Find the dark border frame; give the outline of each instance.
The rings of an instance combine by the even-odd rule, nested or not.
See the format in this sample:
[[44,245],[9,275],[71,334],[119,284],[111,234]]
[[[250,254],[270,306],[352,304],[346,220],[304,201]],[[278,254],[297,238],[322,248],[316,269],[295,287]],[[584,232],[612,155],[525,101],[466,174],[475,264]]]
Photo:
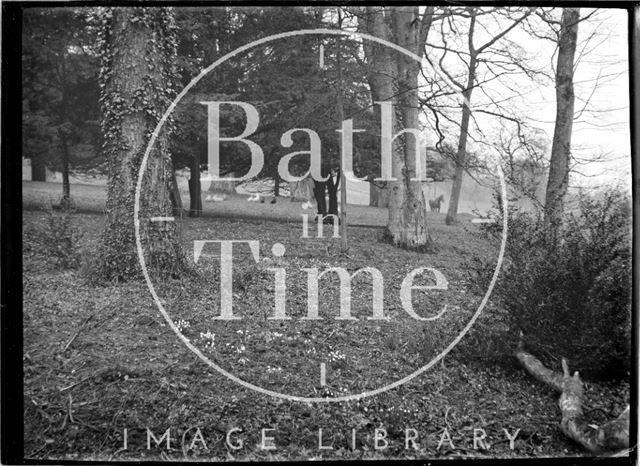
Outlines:
[[[21,170],[21,159],[16,156],[22,153],[22,81],[21,70],[22,32],[22,11],[26,8],[42,7],[123,6],[244,6],[309,6],[382,5],[397,6],[417,3],[405,0],[363,1],[292,0],[288,1],[256,0],[245,2],[226,0],[165,0],[129,0],[97,1],[80,0],[76,1],[5,1],[2,5],[2,76],[1,128],[3,155],[1,159],[1,222],[0,239],[2,247],[0,255],[1,284],[0,345],[2,357],[0,368],[0,394],[1,404],[0,439],[2,464],[97,464],[91,461],[51,460],[24,460],[23,386],[22,293],[22,182],[15,174]],[[633,227],[633,289],[632,302],[633,362],[631,372],[631,405],[632,417],[630,434],[631,442],[638,437],[638,353],[639,335],[638,326],[640,295],[640,272],[638,265],[640,258],[640,203],[637,196],[640,185],[640,117],[640,1],[574,0],[462,0],[450,1],[436,0],[428,3],[438,6],[454,4],[472,4],[482,6],[525,6],[548,7],[576,6],[590,8],[624,9],[628,11],[629,64],[632,188],[634,214]],[[637,445],[633,445],[629,458],[598,457],[474,460],[472,464],[492,464],[510,462],[527,465],[556,463],[567,464],[634,464],[638,458]],[[394,461],[394,464],[450,464],[451,460]],[[109,464],[140,464],[140,461],[114,461]],[[380,461],[366,461],[367,465],[387,463]],[[329,461],[322,464],[339,464]]]

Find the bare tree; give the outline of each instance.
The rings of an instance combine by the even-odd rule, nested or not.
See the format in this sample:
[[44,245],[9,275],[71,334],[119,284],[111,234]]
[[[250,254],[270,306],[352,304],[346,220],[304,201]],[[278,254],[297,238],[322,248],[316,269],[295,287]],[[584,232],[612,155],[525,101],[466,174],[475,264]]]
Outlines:
[[553,231],[561,224],[564,200],[568,187],[571,152],[571,140],[574,117],[574,62],[576,50],[580,8],[565,8],[562,13],[561,26],[559,36],[556,75],[556,116],[549,171],[545,200],[545,222],[548,228]]
[[[498,32],[494,33],[480,46],[474,45],[480,24],[478,17],[488,15],[492,16],[496,12],[492,9],[482,10],[475,7],[467,7],[462,10],[450,10],[450,14],[443,23],[441,37],[443,41],[442,45],[430,44],[433,49],[442,51],[437,66],[447,75],[449,82],[459,90],[464,98],[460,120],[460,130],[454,162],[455,166],[452,188],[446,219],[447,224],[455,223],[464,173],[466,168],[467,148],[472,111],[470,106],[474,89],[491,80],[498,79],[501,75],[513,72],[505,66],[505,62],[528,75],[534,75],[534,71],[525,67],[519,58],[510,53],[507,49],[497,50],[494,46],[504,39],[509,33],[532,13],[531,8],[521,12],[514,20],[512,11],[506,11],[504,25]],[[455,15],[469,22],[466,34],[466,51],[457,50],[447,42],[443,24],[448,24],[451,31],[460,37],[454,22]],[[445,68],[444,61],[448,53],[454,53],[464,64],[466,81],[462,82]],[[478,73],[480,65],[486,65],[490,72],[489,77],[480,82]],[[499,57],[490,64],[490,60],[485,57],[491,53]],[[435,67],[434,59],[427,58]],[[486,32],[488,28],[483,26],[482,30]],[[491,70],[493,64],[497,70]]]
[[[584,28],[576,39],[572,68],[571,75],[574,96],[572,134],[583,130],[596,131],[612,129],[616,126],[625,127],[629,124],[626,119],[626,107],[612,106],[609,99],[603,99],[603,91],[621,76],[627,73],[627,63],[616,54],[599,52],[602,45],[607,43],[617,32],[611,28],[610,18],[611,10],[581,10],[579,17],[574,22],[575,29],[582,23]],[[555,183],[548,184],[548,188],[558,189],[564,177],[565,195],[560,196],[562,205],[558,213],[570,207],[571,199],[569,193],[579,178],[583,179],[588,178],[597,179],[613,170],[605,167],[615,160],[629,159],[627,153],[616,154],[616,149],[604,150],[591,144],[577,143],[572,137],[567,159],[564,164],[566,176],[557,178]],[[553,43],[554,48],[548,68],[553,72],[552,82],[556,85],[559,69],[561,35],[564,31],[562,9],[539,8],[525,21],[524,30],[537,40]],[[558,122],[554,114],[554,118],[537,120],[531,116],[527,117],[528,123],[552,124],[558,129]],[[624,113],[623,120],[612,121],[611,117]],[[549,199],[551,210],[556,210],[553,205],[552,195]],[[562,54],[566,57],[566,39]],[[602,170],[594,170],[595,164],[601,166]],[[573,77],[579,70],[579,79]],[[593,179],[589,184],[596,187]],[[561,145],[555,145],[557,150],[561,149]],[[561,88],[556,87],[556,95]],[[624,174],[617,172],[618,177]],[[597,63],[597,68],[591,65]]]

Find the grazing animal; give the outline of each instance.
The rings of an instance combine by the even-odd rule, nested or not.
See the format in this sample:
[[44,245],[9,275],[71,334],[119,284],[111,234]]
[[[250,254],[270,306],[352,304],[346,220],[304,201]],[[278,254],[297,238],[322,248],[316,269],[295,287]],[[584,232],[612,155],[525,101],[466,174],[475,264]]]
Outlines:
[[437,199],[429,200],[429,204],[431,212],[440,212],[440,208],[441,204],[444,200],[444,197],[441,193],[441,195],[436,198]]
[[247,200],[250,202],[256,202],[260,201],[260,195],[257,193],[253,193]]

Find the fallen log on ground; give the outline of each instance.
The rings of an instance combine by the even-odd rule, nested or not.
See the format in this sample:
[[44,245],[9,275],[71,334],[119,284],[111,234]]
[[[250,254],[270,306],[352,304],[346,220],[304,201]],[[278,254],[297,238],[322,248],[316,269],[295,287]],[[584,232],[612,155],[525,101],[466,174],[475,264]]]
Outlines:
[[562,360],[563,374],[547,368],[534,356],[523,350],[522,337],[515,355],[524,367],[534,378],[561,393],[559,403],[562,415],[561,429],[564,434],[571,439],[593,453],[599,453],[625,449],[629,448],[630,405],[616,418],[599,427],[594,427],[589,424],[582,410],[583,394],[583,384],[577,371],[571,377],[566,359]]

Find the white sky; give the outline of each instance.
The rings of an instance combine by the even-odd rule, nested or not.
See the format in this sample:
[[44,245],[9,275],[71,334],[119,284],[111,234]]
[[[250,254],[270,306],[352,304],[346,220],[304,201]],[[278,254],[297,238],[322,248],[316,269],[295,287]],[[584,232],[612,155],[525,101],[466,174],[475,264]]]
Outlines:
[[[607,184],[618,178],[630,183],[631,166],[630,162],[629,77],[627,26],[627,12],[623,10],[608,9],[599,11],[592,19],[580,23],[578,34],[579,51],[591,34],[598,33],[587,46],[588,53],[584,54],[579,61],[574,75],[576,100],[575,111],[577,118],[574,122],[572,141],[572,149],[575,156],[589,158],[601,154],[608,162],[592,162],[577,169],[593,178],[575,176],[575,184]],[[535,101],[531,104],[532,118],[539,120],[538,126],[552,139],[555,110],[555,88],[548,86],[535,93]],[[553,49],[547,46],[545,57]],[[577,115],[587,104],[586,108],[582,115]],[[583,10],[581,14],[586,15],[590,10]]]
[[[615,9],[600,9],[589,19],[579,24],[577,58],[584,47],[585,52],[579,58],[574,77],[576,98],[572,148],[574,157],[593,160],[576,168],[583,176],[576,172],[571,181],[571,185],[609,185],[623,181],[630,190],[631,171],[630,152],[628,58],[627,11]],[[526,116],[530,126],[544,130],[550,143],[553,134],[556,107],[554,85],[552,81],[542,85],[533,83],[523,75],[515,78],[510,83],[521,95],[507,104],[519,114]],[[519,27],[509,33],[508,38],[520,45],[531,59],[531,64],[545,68],[551,75],[555,67],[555,44],[547,40],[533,38]],[[477,122],[486,136],[500,126],[492,118],[476,113]],[[511,92],[495,82],[486,85],[493,96],[499,98]],[[472,98],[472,106],[483,107],[488,100],[476,89]],[[490,24],[490,20],[481,18],[488,31],[493,34],[505,28],[500,24]],[[486,41],[481,29],[477,27],[476,47]],[[450,71],[457,69],[453,58],[444,62]],[[594,10],[582,8],[581,18]],[[464,50],[466,37],[460,37],[460,44]],[[437,41],[439,36],[430,34],[430,41]],[[599,156],[601,161],[592,161]]]

